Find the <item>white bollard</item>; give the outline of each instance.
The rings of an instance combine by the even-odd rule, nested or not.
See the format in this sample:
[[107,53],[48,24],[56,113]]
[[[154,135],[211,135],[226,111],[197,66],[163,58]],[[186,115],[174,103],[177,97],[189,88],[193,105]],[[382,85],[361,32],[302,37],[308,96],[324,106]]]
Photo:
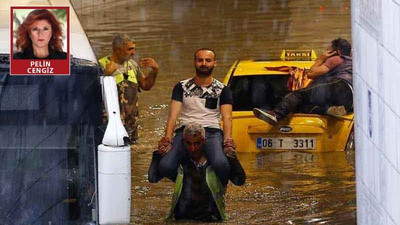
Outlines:
[[131,191],[131,168],[130,147],[126,142],[128,135],[120,119],[120,113],[117,87],[114,78],[111,76],[101,77],[103,99],[108,117],[108,124],[101,145],[98,146],[98,182],[99,216],[99,222],[101,225],[112,224],[125,224],[130,223]]
[[116,147],[102,145],[98,145],[98,174],[99,206],[99,220],[100,224],[126,224],[130,222],[131,192],[131,176],[130,146]]
[[104,136],[102,142],[102,144],[110,146],[124,146],[125,142],[124,138],[129,137],[121,121],[118,94],[117,85],[116,87],[115,79],[111,76],[104,76],[106,77],[101,77],[102,91],[103,98],[108,118],[107,128],[106,128]]

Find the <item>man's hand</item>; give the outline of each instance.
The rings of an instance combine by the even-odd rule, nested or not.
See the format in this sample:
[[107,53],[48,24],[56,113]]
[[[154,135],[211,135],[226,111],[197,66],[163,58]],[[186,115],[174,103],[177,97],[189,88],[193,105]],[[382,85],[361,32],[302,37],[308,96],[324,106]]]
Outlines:
[[157,62],[152,58],[142,58],[140,61],[139,65],[144,68],[149,67],[151,67],[153,70],[158,71],[159,68]]
[[172,143],[171,139],[164,137],[158,142],[158,150],[156,152],[162,156],[166,154],[172,150]]
[[104,75],[112,75],[114,72],[115,71],[117,70],[117,66],[115,62],[114,61],[110,61],[106,66],[106,68],[104,70]]
[[[140,61],[139,65],[142,69],[142,74],[141,78],[139,82],[139,85],[141,89],[147,91],[151,89],[155,82],[158,72],[159,67],[158,66],[157,62],[152,58],[142,58]],[[149,71],[145,68],[151,68],[151,70]]]
[[329,72],[330,69],[325,65],[324,64],[327,59],[337,54],[337,51],[326,51],[318,57],[318,58],[307,73],[308,78],[313,79],[314,79]]
[[338,53],[336,52],[338,51],[327,51],[325,52],[319,56],[319,59],[323,62],[324,62],[329,58]]
[[232,138],[231,138],[224,140],[223,146],[224,148],[224,152],[228,157],[232,158],[236,158],[236,146]]

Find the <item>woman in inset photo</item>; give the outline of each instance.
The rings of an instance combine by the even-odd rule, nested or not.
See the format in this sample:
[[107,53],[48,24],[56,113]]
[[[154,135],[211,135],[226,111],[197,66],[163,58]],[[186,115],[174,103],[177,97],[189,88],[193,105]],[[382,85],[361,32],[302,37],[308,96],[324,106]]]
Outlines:
[[67,59],[67,53],[62,50],[63,45],[62,38],[62,30],[60,24],[53,13],[46,9],[36,9],[29,13],[27,17],[18,28],[17,33],[17,38],[16,42],[17,52],[13,54],[13,59]]

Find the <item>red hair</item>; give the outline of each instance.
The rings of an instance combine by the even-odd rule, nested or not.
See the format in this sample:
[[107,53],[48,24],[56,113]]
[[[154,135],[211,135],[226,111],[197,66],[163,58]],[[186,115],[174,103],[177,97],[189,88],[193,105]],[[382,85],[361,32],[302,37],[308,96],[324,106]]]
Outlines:
[[45,20],[51,25],[52,31],[52,36],[49,42],[49,48],[50,48],[61,53],[63,44],[62,41],[62,30],[60,24],[56,18],[53,13],[46,9],[36,9],[29,13],[27,17],[24,21],[19,27],[17,31],[17,36],[16,45],[18,50],[24,50],[32,46],[32,42],[29,36],[29,33],[31,29],[33,24],[37,21],[41,20]]

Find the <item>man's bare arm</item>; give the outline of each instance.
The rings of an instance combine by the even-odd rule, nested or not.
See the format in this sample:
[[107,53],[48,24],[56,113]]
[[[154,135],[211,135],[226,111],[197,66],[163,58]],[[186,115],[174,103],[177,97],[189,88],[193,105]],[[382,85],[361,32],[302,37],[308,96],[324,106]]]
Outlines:
[[140,62],[140,65],[142,68],[151,67],[151,72],[146,76],[142,74],[141,80],[140,78],[139,80],[139,85],[141,89],[146,90],[146,91],[151,89],[153,86],[156,80],[159,68],[157,62],[152,58],[142,58]]
[[161,155],[164,155],[170,151],[171,151],[172,147],[172,138],[177,118],[181,111],[182,107],[182,103],[178,101],[172,100],[170,106],[169,116],[168,117],[165,130],[165,134],[162,138],[158,143],[158,148],[157,153]]
[[112,58],[111,58],[110,62],[107,64],[106,65],[106,66],[103,71],[103,75],[108,76],[108,75],[112,75],[114,72],[115,71],[117,70],[117,66],[115,62],[114,62]]
[[307,74],[308,78],[314,79],[328,72],[329,72],[329,68],[323,64],[329,58],[337,53],[336,51],[330,52],[326,51],[328,52],[325,52],[321,55],[318,58],[314,64],[310,69]]
[[177,119],[182,109],[182,102],[174,100],[172,100],[170,104],[170,108],[168,117],[166,125],[165,133],[165,137],[169,139],[172,139]]
[[231,139],[232,131],[232,105],[230,104],[223,104],[225,105],[221,105],[220,107],[222,118],[223,125],[224,141],[228,139]]

